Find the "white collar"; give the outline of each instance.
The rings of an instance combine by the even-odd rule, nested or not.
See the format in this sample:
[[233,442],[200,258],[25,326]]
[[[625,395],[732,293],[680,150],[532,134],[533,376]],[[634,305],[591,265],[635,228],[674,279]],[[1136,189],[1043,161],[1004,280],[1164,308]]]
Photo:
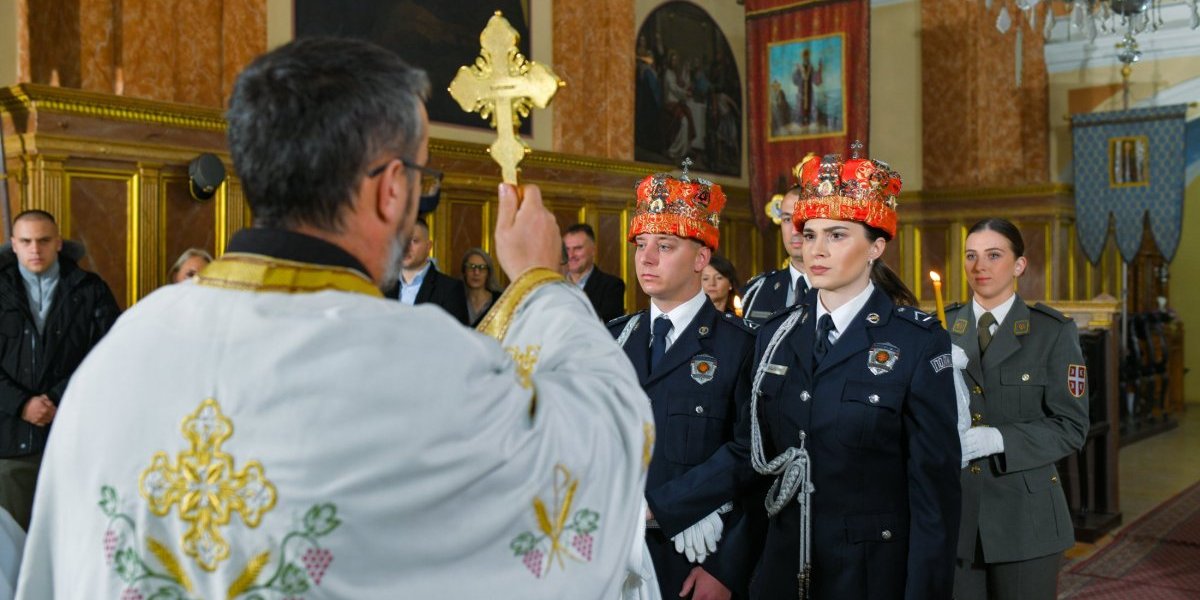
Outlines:
[[818,295],[817,309],[816,316],[818,320],[825,314],[830,313],[836,329],[834,340],[846,331],[856,316],[863,308],[869,299],[875,288],[873,282],[869,282],[865,289],[849,301],[832,311],[828,311]]
[[1007,300],[990,311],[986,310],[973,298],[972,303],[973,314],[975,319],[977,325],[980,317],[986,312],[990,312],[995,318],[997,326],[1003,323],[1007,315],[1015,302],[1017,294],[1013,293]]
[[806,287],[811,289],[811,282],[805,273],[795,268],[795,267],[790,261],[788,266],[790,277],[791,285],[794,290],[795,284],[798,278],[803,278],[805,281]]
[[668,346],[687,328],[703,306],[705,302],[711,302],[706,293],[702,290],[691,299],[677,306],[669,312],[664,313],[660,310],[652,299],[650,305],[650,318],[651,328],[658,317],[665,314],[672,323],[672,328],[667,337]]

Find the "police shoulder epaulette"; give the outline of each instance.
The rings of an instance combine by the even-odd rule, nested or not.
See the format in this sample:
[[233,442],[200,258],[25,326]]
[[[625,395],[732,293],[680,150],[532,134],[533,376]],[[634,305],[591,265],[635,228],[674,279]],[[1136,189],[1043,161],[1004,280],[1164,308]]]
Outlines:
[[727,323],[735,326],[751,335],[755,335],[755,330],[751,327],[747,325],[742,317],[738,317],[730,313],[723,313],[723,320]]
[[780,271],[778,270],[769,270],[763,272],[756,275],[746,282],[745,286],[743,286],[743,289],[747,289],[752,286],[759,281],[770,277],[774,275]]
[[759,328],[765,327],[769,324],[779,320],[783,317],[805,306],[803,303],[798,303],[778,310],[771,314],[766,320],[762,322]]
[[623,325],[628,320],[637,316],[646,311],[642,310],[643,311],[632,312],[628,314],[623,314],[621,316],[611,320],[606,324],[607,328],[616,329]]
[[944,307],[944,312],[948,315],[961,308],[967,304],[960,302],[954,302]]
[[894,313],[902,319],[913,323],[921,327],[928,329],[939,323],[937,317],[924,312],[912,306],[895,306]]
[[1031,307],[1030,308],[1049,316],[1060,322],[1066,322],[1071,320],[1061,312],[1043,303],[1039,302]]

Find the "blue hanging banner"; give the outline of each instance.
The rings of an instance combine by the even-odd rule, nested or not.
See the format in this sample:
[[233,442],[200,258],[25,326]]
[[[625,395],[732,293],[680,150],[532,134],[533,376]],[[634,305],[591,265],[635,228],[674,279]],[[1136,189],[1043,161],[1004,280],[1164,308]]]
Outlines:
[[1168,262],[1172,260],[1180,239],[1185,182],[1184,148],[1186,103],[1166,106],[1073,115],[1072,123],[1076,227],[1081,250],[1093,264],[1099,261],[1106,244],[1110,213],[1113,217],[1117,245],[1124,262],[1132,262],[1142,244],[1144,215],[1148,215],[1149,226],[1155,243]]

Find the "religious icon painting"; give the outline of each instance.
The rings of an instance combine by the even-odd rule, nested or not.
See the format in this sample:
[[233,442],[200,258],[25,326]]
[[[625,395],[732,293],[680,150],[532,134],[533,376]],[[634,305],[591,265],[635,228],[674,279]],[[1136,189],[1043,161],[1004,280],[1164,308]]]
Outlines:
[[846,135],[845,52],[845,33],[825,35],[775,42],[768,45],[767,66],[770,80],[767,99],[769,120],[768,141],[799,139]]
[[734,176],[741,176],[742,152],[742,83],[730,44],[716,21],[702,8],[691,2],[674,1],[664,3],[650,13],[638,30],[635,52],[635,160],[677,166],[685,158],[692,158],[694,170]]

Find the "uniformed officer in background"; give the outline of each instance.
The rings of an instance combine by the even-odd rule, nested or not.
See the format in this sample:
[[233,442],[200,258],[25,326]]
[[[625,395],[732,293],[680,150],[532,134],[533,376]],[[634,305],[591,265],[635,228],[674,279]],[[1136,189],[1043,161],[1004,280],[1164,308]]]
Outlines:
[[[793,226],[792,215],[801,191],[800,186],[794,186],[786,192],[776,207],[768,207],[768,213],[780,225],[782,243],[789,257],[788,266],[782,269],[764,272],[750,279],[744,288],[743,313],[746,323],[752,327],[758,327],[772,315],[785,308],[795,305],[811,287],[811,282],[804,270],[802,232]],[[798,164],[794,173],[799,173]]]
[[1086,371],[1074,322],[1043,303],[1028,307],[1015,291],[1014,282],[1028,267],[1021,232],[1008,220],[993,218],[977,222],[967,233],[964,265],[974,299],[950,315],[952,340],[967,353],[966,383],[970,391],[971,427],[963,437],[963,458],[970,463],[961,475],[963,502],[954,595],[960,600],[1050,600],[1056,597],[1057,576],[1063,551],[1074,544],[1073,525],[1055,462],[1083,447],[1089,423]]
[[936,319],[913,308],[914,296],[879,259],[897,229],[896,201],[901,185],[899,175],[883,162],[830,155],[806,160],[800,167],[802,188],[792,219],[804,237],[803,258],[815,288],[797,306],[777,314],[758,330],[752,398],[752,463],[758,472],[776,479],[766,499],[770,522],[750,597],[766,600],[798,597],[825,600],[948,600],[951,596],[960,505],[959,475],[960,457],[950,340]]
[[[736,317],[717,311],[700,286],[702,273],[719,243],[719,214],[726,200],[720,187],[700,179],[690,180],[685,170],[681,180],[662,174],[647,176],[637,187],[637,204],[628,237],[636,245],[635,264],[639,285],[651,300],[651,308],[611,321],[608,328],[628,355],[653,406],[657,434],[647,480],[646,497],[651,515],[645,538],[664,598],[730,598],[731,593],[743,598],[758,553],[756,548],[745,547],[746,512],[735,497],[749,479],[756,479],[747,457],[748,440],[732,444],[736,421],[747,418],[750,362],[755,337]],[[761,499],[752,508],[761,513]]]

